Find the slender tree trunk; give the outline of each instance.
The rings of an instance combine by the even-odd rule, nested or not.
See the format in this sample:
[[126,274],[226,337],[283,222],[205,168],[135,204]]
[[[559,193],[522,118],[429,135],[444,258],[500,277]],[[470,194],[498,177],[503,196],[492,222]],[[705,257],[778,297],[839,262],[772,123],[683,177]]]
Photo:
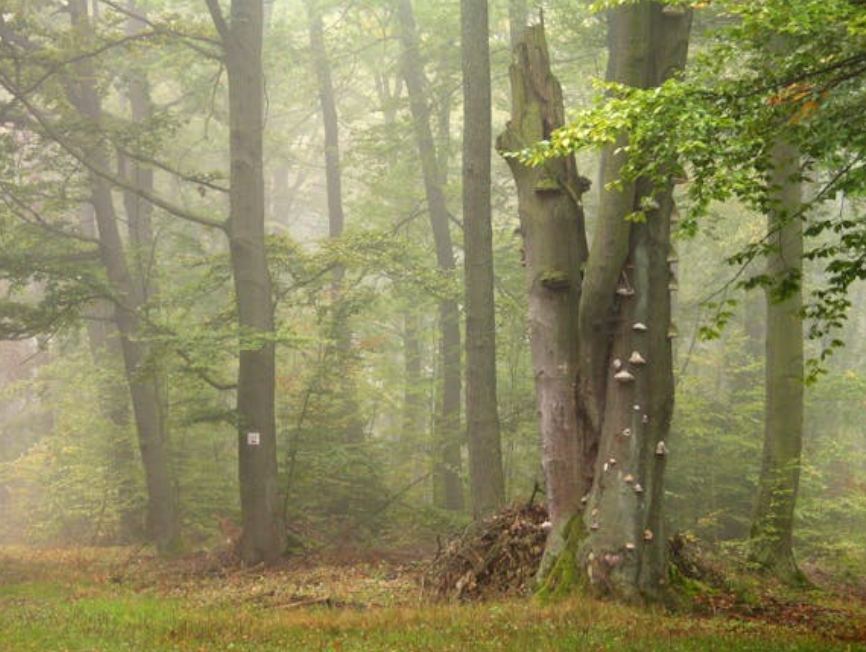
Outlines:
[[788,144],[777,144],[773,150],[773,168],[769,181],[774,204],[768,218],[769,241],[774,247],[767,261],[767,274],[776,285],[790,279],[796,282],[796,290],[780,298],[778,286],[768,288],[766,294],[767,323],[765,373],[765,423],[762,465],[750,536],[751,558],[765,570],[789,582],[801,581],[803,577],[797,567],[792,550],[795,507],[798,493],[803,432],[804,392],[804,361],[801,281],[803,252],[803,227],[798,211],[801,207],[801,183],[799,179],[799,156],[796,148]]
[[[99,407],[104,419],[113,426],[113,440],[110,446],[111,468],[119,505],[120,530],[118,534],[122,540],[134,541],[146,538],[145,525],[145,515],[136,503],[136,493],[134,475],[137,471],[133,443],[127,436],[131,425],[129,391],[127,382],[118,382],[118,374],[122,373],[122,354],[120,338],[113,318],[114,310],[112,303],[107,300],[96,300],[86,311],[85,315],[88,344],[94,365],[101,370],[99,389],[100,394]],[[81,228],[85,234],[94,238],[98,237],[92,206],[88,204],[83,209],[81,217]]]
[[[123,194],[131,254],[133,278],[143,302],[142,313],[149,318],[151,312],[159,308],[159,288],[156,278],[155,258],[156,248],[153,225],[153,205],[138,194],[126,189]],[[130,73],[127,89],[130,113],[133,123],[140,125],[151,119],[153,115],[149,84],[146,71],[134,68]],[[136,187],[154,194],[154,172],[152,168],[134,160],[125,160],[121,154],[119,160],[124,174]],[[163,430],[168,431],[167,421],[169,412],[168,385],[165,367],[156,360],[150,364],[153,375],[152,381],[159,398],[159,409]],[[132,36],[145,28],[145,22],[130,17],[127,22],[127,33]],[[178,479],[173,469],[171,478],[175,483],[173,490],[176,502],[179,502]],[[127,7],[132,14],[140,14],[136,0],[128,0]]]
[[521,38],[528,21],[528,15],[527,0],[509,0],[508,8],[510,39],[510,43],[512,48],[516,47]]
[[275,351],[272,283],[265,250],[263,149],[264,103],[262,56],[263,32],[263,0],[231,0],[230,21],[226,21],[216,0],[208,0],[208,6],[223,43],[229,90],[230,153],[231,167],[229,238],[238,316],[239,340],[239,361],[237,399],[239,471],[243,533],[240,543],[241,556],[246,563],[275,563],[284,551],[286,538],[283,514],[278,495],[275,408]]
[[[399,0],[397,11],[403,47],[403,72],[406,83],[424,181],[425,190],[439,269],[445,277],[454,277],[455,265],[448,213],[432,131],[429,104],[411,0]],[[437,489],[437,503],[450,510],[461,511],[464,505],[461,471],[462,467],[460,425],[461,382],[461,345],[459,307],[455,299],[444,298],[439,301],[440,347],[442,393],[439,414],[435,427],[437,458],[434,482]]]
[[[307,0],[311,50],[318,86],[325,138],[324,150],[329,230],[329,238],[338,238],[342,236],[345,224],[345,216],[343,207],[338,115],[330,65],[325,48],[323,19],[318,0]],[[360,415],[355,382],[354,355],[352,348],[352,330],[345,304],[342,300],[345,270],[341,264],[334,269],[332,284],[333,303],[330,328],[336,362],[343,371],[339,375],[338,418],[344,433],[343,440],[349,445],[363,442],[363,421]]]
[[423,357],[421,339],[421,328],[419,316],[410,310],[405,310],[403,318],[404,384],[403,411],[403,432],[412,436],[405,441],[408,446],[415,447],[419,442],[418,436],[425,431],[425,393],[422,387],[423,376],[422,371]]
[[[101,257],[114,295],[115,315],[132,402],[148,493],[148,534],[162,553],[174,553],[180,546],[180,533],[174,480],[169,459],[166,430],[160,407],[160,393],[152,374],[145,370],[148,359],[147,349],[140,336],[142,331],[139,313],[145,301],[128,268],[110,184],[99,175],[90,174],[91,199],[99,235]],[[70,91],[71,99],[77,110],[95,125],[102,123],[102,109],[91,71],[83,67],[78,81]],[[90,33],[86,0],[73,0],[69,6],[73,25]],[[89,153],[97,168],[110,169],[108,153],[98,143]]]
[[499,510],[505,503],[505,494],[497,400],[496,339],[491,194],[491,151],[492,145],[489,40],[489,25],[487,0],[462,0],[461,7],[464,108],[463,171],[463,199],[466,333],[466,412],[470,473],[470,494],[473,514],[477,519]]

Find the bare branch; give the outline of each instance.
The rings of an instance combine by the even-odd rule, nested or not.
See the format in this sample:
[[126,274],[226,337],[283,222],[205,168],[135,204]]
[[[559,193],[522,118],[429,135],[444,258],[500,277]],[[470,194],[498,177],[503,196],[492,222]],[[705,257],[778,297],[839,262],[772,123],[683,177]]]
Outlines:
[[175,351],[179,357],[183,360],[186,365],[186,369],[192,372],[200,379],[208,385],[215,389],[222,391],[229,391],[237,389],[237,383],[228,383],[220,381],[214,378],[204,369],[202,369],[188,353],[182,349],[176,347]]
[[230,28],[226,21],[220,6],[218,0],[205,0],[213,21],[214,25],[222,40],[224,46],[229,42],[230,36]]
[[229,188],[218,184],[190,173],[186,173],[174,168],[168,164],[147,156],[129,150],[118,145],[117,150],[125,157],[133,160],[139,163],[154,167],[168,173],[177,178],[218,192],[228,194]]
[[59,132],[45,115],[24,95],[20,91],[5,73],[0,72],[0,84],[22,105],[50,139],[91,172],[111,183],[121,189],[133,192],[155,206],[175,216],[200,225],[225,231],[227,227],[226,222],[212,219],[172,203],[155,193],[142,188],[128,179],[112,172],[94,163],[91,158],[63,136]]

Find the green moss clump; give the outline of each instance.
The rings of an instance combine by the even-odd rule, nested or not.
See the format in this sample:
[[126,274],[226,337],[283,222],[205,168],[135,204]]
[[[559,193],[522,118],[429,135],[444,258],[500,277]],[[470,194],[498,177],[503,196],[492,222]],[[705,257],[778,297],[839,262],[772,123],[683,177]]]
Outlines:
[[550,270],[541,273],[538,278],[543,287],[550,290],[561,290],[566,289],[571,286],[571,281],[567,272],[556,270]]
[[569,521],[565,527],[563,534],[564,542],[560,550],[545,554],[554,555],[554,559],[542,564],[539,580],[539,586],[535,594],[537,599],[544,601],[560,599],[572,593],[577,589],[583,587],[585,583],[583,578],[578,569],[578,554],[581,544],[586,536],[586,531],[580,515],[574,515]]
[[534,187],[535,193],[558,193],[562,191],[561,185],[557,179],[548,176],[544,176],[537,181]]

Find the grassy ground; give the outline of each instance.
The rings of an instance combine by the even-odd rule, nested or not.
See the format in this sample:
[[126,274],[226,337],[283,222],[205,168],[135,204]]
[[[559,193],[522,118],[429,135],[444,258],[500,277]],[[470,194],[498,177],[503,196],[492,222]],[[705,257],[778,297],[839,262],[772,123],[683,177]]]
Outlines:
[[821,593],[797,609],[736,611],[723,609],[718,616],[675,615],[643,611],[583,598],[545,606],[529,599],[470,605],[429,604],[423,601],[411,565],[388,562],[299,564],[276,570],[225,570],[214,560],[202,557],[162,563],[139,551],[83,549],[39,552],[0,548],[0,652],[86,652],[360,651],[369,652],[472,651],[530,652],[781,651],[822,652],[866,651],[866,608],[852,599],[843,601]]

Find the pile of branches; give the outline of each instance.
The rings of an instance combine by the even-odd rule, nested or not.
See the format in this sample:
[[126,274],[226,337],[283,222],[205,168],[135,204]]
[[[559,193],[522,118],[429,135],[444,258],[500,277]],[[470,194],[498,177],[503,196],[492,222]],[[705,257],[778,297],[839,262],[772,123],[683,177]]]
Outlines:
[[453,539],[440,549],[424,574],[424,589],[427,594],[435,598],[456,601],[469,601],[525,594],[531,587],[542,558],[546,537],[542,524],[548,519],[545,507],[531,504],[510,507],[480,523],[474,525],[462,535]]

